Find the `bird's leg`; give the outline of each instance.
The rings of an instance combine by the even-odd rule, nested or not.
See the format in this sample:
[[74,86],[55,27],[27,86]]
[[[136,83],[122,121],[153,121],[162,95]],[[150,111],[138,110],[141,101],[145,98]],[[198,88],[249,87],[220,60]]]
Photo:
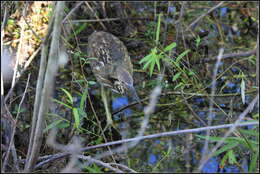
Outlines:
[[113,126],[114,128],[111,112],[109,110],[107,97],[106,92],[103,85],[101,85],[101,95],[103,103],[104,103],[106,115],[107,121],[106,119],[107,123],[103,131],[104,133],[105,131],[109,126]]

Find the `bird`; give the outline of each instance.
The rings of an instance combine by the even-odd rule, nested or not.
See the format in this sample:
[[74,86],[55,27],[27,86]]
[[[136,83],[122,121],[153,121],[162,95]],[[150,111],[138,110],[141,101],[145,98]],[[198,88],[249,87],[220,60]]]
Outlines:
[[107,32],[101,31],[94,31],[88,38],[88,43],[87,52],[89,58],[93,58],[90,64],[93,73],[97,80],[101,85],[109,88],[113,91],[122,95],[126,95],[133,101],[138,101],[140,104],[140,100],[134,87],[133,82],[133,66],[129,55],[127,49],[122,41],[112,34]]

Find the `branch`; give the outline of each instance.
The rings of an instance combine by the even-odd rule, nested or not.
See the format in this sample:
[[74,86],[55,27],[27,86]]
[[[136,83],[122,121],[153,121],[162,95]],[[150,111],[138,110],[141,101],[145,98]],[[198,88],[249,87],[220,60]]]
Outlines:
[[220,2],[220,3],[210,9],[205,13],[203,14],[199,17],[186,28],[186,32],[187,31],[190,29],[194,29],[195,24],[204,17],[208,14],[222,5],[223,5],[224,2]]
[[[245,52],[234,53],[224,54],[222,58],[222,60],[224,59],[233,58],[242,57],[246,57],[256,54],[256,49],[255,49],[253,50],[252,50]],[[210,62],[215,61],[217,60],[217,56],[212,57],[214,58],[205,58],[194,63],[194,64],[198,64]]]
[[[27,161],[25,167],[25,172],[29,172],[33,170],[34,166],[37,161],[38,156],[42,142],[43,130],[46,112],[48,111],[52,88],[54,86],[55,78],[56,74],[58,70],[58,57],[59,43],[61,31],[61,24],[64,12],[64,10],[65,2],[59,1],[61,2],[57,2],[55,12],[55,17],[53,29],[52,40],[50,50],[48,63],[44,81],[44,84],[40,101],[39,111],[35,116],[36,124],[34,132],[34,137],[31,137],[30,143],[29,149],[27,155]],[[37,109],[39,108],[34,108]]]
[[[185,134],[202,132],[208,130],[213,130],[227,128],[234,126],[234,124],[225,124],[221,125],[204,127],[199,128],[182,130],[166,132],[154,134],[138,137],[120,140],[102,144],[92,146],[83,148],[82,147],[81,151],[85,151],[98,148],[115,145],[119,144],[126,143],[134,141],[138,141],[148,139],[157,138],[161,137],[178,135]],[[40,167],[45,164],[61,158],[67,157],[70,153],[58,153],[58,154],[43,156],[44,157],[39,157],[39,159],[46,159],[46,161],[41,161],[43,162],[38,163],[35,169]],[[257,121],[253,122],[245,122],[237,124],[236,127],[242,127],[246,126],[259,125],[259,122]]]

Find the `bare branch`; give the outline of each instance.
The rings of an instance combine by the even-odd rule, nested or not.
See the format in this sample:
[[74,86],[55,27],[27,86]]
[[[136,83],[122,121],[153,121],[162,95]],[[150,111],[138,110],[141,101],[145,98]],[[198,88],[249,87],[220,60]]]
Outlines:
[[[255,49],[248,51],[244,52],[234,53],[224,54],[222,57],[222,59],[226,60],[227,59],[231,58],[246,57],[256,54],[256,49]],[[199,64],[209,62],[215,61],[217,60],[217,56],[212,57],[214,58],[205,58],[198,61],[193,64]]]
[[187,31],[194,27],[197,22],[203,18],[208,14],[219,7],[225,3],[223,2],[218,3],[216,6],[215,6],[210,9],[205,13],[203,14],[190,24],[186,29],[186,31]]
[[[219,129],[228,128],[232,127],[234,124],[225,124],[221,125],[212,126],[197,128],[193,129],[189,129],[174,131],[160,133],[143,136],[120,140],[102,144],[86,147],[81,149],[81,151],[85,151],[98,148],[115,145],[129,142],[134,141],[138,141],[148,139],[157,138],[161,137],[179,135],[183,134],[196,133],[201,132],[209,130],[215,130]],[[63,158],[69,155],[69,153],[58,153],[60,154],[48,155],[43,157],[39,157],[39,159],[46,159],[46,161],[43,161],[36,166],[36,168],[38,168],[45,164],[61,158]],[[245,122],[237,124],[236,127],[242,127],[246,126],[259,125],[259,122],[257,121],[253,122]]]
[[58,56],[59,44],[61,29],[61,25],[65,3],[66,2],[59,1],[61,2],[57,2],[57,4],[55,12],[55,19],[54,23],[52,39],[49,57],[46,73],[46,76],[45,76],[43,89],[41,94],[42,94],[40,102],[39,111],[37,114],[35,130],[34,138],[30,137],[32,138],[32,144],[31,148],[29,148],[27,155],[27,161],[25,167],[25,171],[28,172],[32,171],[37,160],[40,149],[41,144],[42,142],[44,118],[45,115],[48,110],[49,103],[53,85],[54,85],[55,79],[56,74],[58,70]]

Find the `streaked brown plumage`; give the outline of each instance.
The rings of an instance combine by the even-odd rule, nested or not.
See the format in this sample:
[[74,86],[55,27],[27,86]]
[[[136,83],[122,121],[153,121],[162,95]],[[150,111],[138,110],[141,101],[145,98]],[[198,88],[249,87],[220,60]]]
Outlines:
[[122,41],[121,42],[118,38],[111,34],[106,32],[101,31],[99,32],[95,32],[90,35],[88,39],[88,57],[96,59],[91,61],[91,67],[94,74],[98,82],[102,85],[106,86],[110,88],[114,91],[121,94],[125,94],[129,96],[133,99],[139,101],[139,99],[133,86],[133,80],[132,76],[133,72],[133,66],[131,62],[130,57],[126,48]]

